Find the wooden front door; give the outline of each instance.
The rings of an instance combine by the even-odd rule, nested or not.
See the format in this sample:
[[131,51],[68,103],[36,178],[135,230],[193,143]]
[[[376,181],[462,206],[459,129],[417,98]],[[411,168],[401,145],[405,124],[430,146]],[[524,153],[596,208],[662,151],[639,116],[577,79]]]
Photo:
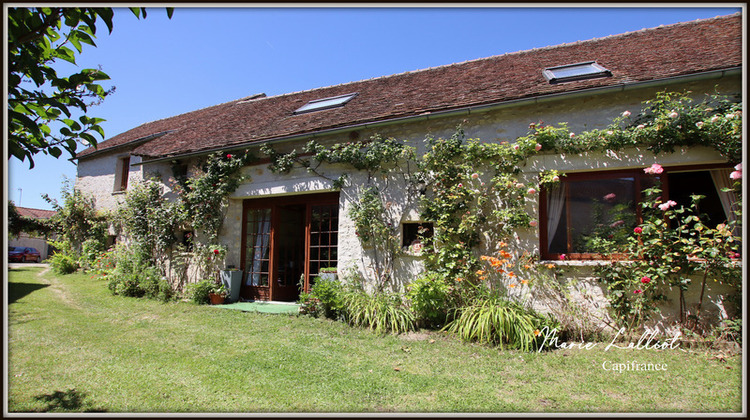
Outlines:
[[309,291],[311,280],[319,273],[320,267],[337,267],[338,221],[339,193],[322,193],[299,196],[264,199],[250,199],[244,201],[243,219],[241,268],[244,274],[241,291],[241,296],[246,299],[259,300],[297,301],[301,291]]

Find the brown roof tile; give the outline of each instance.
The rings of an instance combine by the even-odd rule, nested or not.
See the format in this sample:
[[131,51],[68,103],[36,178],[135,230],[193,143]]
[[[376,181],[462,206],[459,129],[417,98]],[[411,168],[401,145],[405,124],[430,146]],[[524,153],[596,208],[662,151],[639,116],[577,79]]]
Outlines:
[[21,217],[26,217],[36,219],[49,219],[57,213],[55,211],[39,209],[28,208],[22,207],[15,207]]
[[[166,157],[243,145],[254,142],[421,114],[572,91],[642,82],[742,66],[742,22],[739,14],[665,26],[585,41],[523,51],[422,70],[254,100],[241,99],[145,124],[100,143],[99,151],[134,142],[157,133],[172,131],[138,146],[132,152],[147,157]],[[542,75],[543,68],[594,60],[611,71],[611,77],[551,85]],[[354,92],[359,94],[343,107],[293,116],[293,111],[311,100],[337,96]],[[78,154],[83,158],[95,151],[90,148]]]

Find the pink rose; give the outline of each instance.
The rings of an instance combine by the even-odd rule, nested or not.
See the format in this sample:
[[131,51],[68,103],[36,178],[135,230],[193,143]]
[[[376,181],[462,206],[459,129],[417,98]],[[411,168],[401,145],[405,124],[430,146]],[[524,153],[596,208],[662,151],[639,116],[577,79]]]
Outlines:
[[655,163],[651,165],[651,167],[643,169],[646,174],[661,174],[663,171],[663,167],[660,165]]
[[536,190],[533,188],[529,188],[527,191],[528,194],[532,195],[536,193]]
[[671,200],[668,201],[658,206],[660,210],[665,211],[669,209],[670,207],[674,207],[677,203]]
[[536,227],[537,225],[537,221],[533,220],[529,222],[529,225],[532,227]]
[[557,176],[553,176],[552,181],[554,182],[558,182],[560,180],[559,176],[555,175]]
[[740,163],[733,168],[738,171],[742,171],[742,163]]
[[644,276],[641,279],[641,283],[646,284],[650,283],[651,281],[650,277]]
[[540,151],[542,149],[542,145],[537,143],[535,146],[535,150],[538,151]]
[[738,180],[742,178],[742,172],[740,171],[734,171],[728,176],[733,180]]
[[635,294],[639,294],[643,293],[643,291],[639,289],[635,289],[633,293]]
[[519,150],[520,146],[516,144],[514,144],[513,147],[514,150]]
[[637,234],[641,234],[642,232],[642,228],[640,227],[635,227],[634,229],[634,233]]
[[559,257],[559,258],[561,261],[565,260],[567,256],[565,255],[567,254],[561,254]]
[[631,112],[627,110],[622,113],[623,118],[624,117],[629,117],[631,114]]
[[616,198],[616,194],[612,193],[611,193],[609,194],[608,194],[603,197],[605,201],[610,202],[614,201]]
[[472,179],[477,179],[479,178],[479,174],[477,173],[473,173],[471,176]]
[[679,114],[677,112],[673,111],[668,115],[668,116],[673,119],[675,119],[679,117]]
[[460,182],[457,186],[458,188],[462,188],[463,186],[462,182],[461,184]]
[[225,156],[229,159],[230,159],[234,156],[232,154],[228,154]]

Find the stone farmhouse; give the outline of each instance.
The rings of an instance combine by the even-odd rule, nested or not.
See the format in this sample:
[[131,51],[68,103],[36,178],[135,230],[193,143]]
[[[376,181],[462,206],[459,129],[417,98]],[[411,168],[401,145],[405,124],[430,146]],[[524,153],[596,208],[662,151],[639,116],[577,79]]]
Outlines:
[[[468,61],[460,63],[270,97],[259,94],[134,127],[78,154],[77,188],[94,195],[99,208],[115,209],[128,187],[152,174],[159,174],[167,192],[174,168],[190,173],[209,153],[248,149],[260,156],[259,146],[269,144],[282,153],[298,149],[312,138],[325,145],[358,141],[376,135],[407,141],[423,153],[425,136],[449,138],[460,124],[467,137],[487,142],[512,142],[528,133],[530,123],[541,121],[549,125],[566,122],[573,132],[604,128],[627,109],[635,114],[660,91],[689,92],[697,98],[716,91],[740,102],[743,89],[743,25],[740,13]],[[374,262],[372,253],[358,239],[348,210],[357,198],[364,175],[352,174],[344,188],[300,168],[284,174],[270,172],[267,159],[243,169],[250,178],[231,195],[219,241],[228,249],[225,263],[243,269],[242,297],[291,302],[299,297],[298,281],[302,275],[306,289],[324,266],[357,271],[367,278]],[[527,205],[536,226],[517,231],[516,244],[544,261],[566,265],[571,276],[587,279],[594,261],[576,246],[576,234],[590,222],[594,195],[612,188],[632,197],[645,167],[659,162],[664,168],[672,198],[697,192],[709,196],[710,210],[724,217],[732,206],[731,199],[720,197],[721,181],[732,167],[713,149],[696,147],[656,156],[647,151],[634,149],[628,152],[568,155],[541,152],[529,160],[520,179],[533,179],[552,168],[566,174],[558,192],[545,192]],[[399,233],[406,247],[414,240],[417,226],[431,223],[421,219],[419,209],[410,207],[404,191],[392,193],[390,210],[401,216]],[[423,269],[419,253],[406,252],[397,259],[394,277],[406,283]],[[580,292],[595,308],[606,304],[601,287],[593,280]],[[708,291],[714,313],[724,314],[721,287]],[[334,165],[324,169],[332,180],[345,170]]]

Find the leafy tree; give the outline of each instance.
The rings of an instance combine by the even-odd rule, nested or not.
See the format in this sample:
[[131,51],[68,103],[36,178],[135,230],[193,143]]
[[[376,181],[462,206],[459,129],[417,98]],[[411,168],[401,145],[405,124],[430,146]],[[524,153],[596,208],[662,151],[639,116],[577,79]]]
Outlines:
[[[25,8],[8,8],[8,146],[10,155],[22,161],[28,158],[30,167],[34,166],[33,156],[41,151],[57,158],[66,150],[72,157],[76,156],[78,143],[97,146],[97,138],[91,133],[96,133],[104,139],[104,132],[100,124],[104,119],[87,116],[88,107],[101,101],[115,90],[105,90],[99,83],[110,78],[101,69],[84,69],[68,76],[60,76],[52,65],[60,59],[76,65],[76,51],[81,54],[84,44],[95,46],[96,24],[103,22],[111,34],[114,14],[113,8],[61,8],[57,7]],[[146,17],[146,8],[129,8],[136,17]],[[170,18],[174,10],[168,7],[167,12]],[[76,119],[73,113],[82,115]]]
[[31,218],[21,216],[18,212],[16,207],[13,201],[8,201],[8,232],[9,236],[18,237],[22,232],[46,235],[49,233],[50,229],[44,222]]

